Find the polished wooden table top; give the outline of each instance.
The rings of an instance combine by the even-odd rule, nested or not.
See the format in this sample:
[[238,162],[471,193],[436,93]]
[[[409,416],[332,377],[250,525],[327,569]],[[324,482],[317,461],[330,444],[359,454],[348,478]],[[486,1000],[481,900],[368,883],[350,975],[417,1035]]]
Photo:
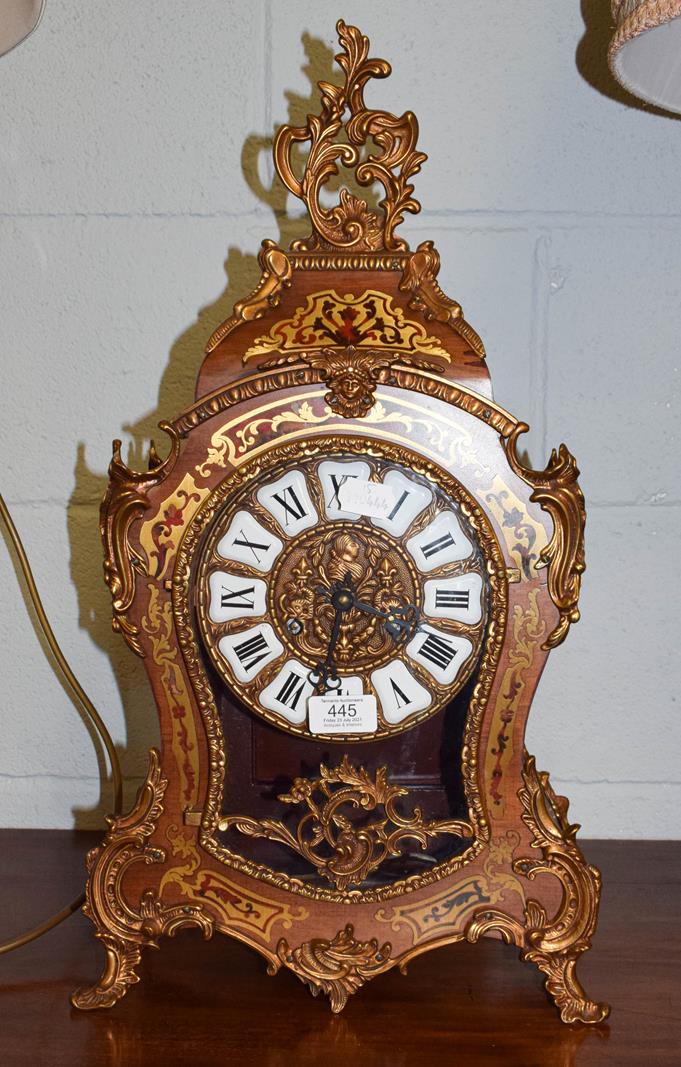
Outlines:
[[[76,986],[99,975],[102,957],[88,922],[79,914],[37,942],[0,959],[0,1065],[145,1067],[234,1063],[267,1067],[303,1067],[308,1064],[406,1067],[413,1064],[500,1065],[530,1067],[681,1064],[681,842],[581,842],[588,859],[601,867],[604,880],[601,918],[593,949],[580,960],[579,972],[590,996],[611,1002],[612,1017],[599,1028],[563,1025],[545,996],[538,970],[517,960],[517,951],[496,941],[451,946],[412,961],[407,978],[394,971],[365,986],[340,1016],[332,1016],[326,998],[314,999],[290,972],[267,978],[263,960],[239,944],[218,935],[207,944],[192,930],[143,955],[142,979],[113,1010],[82,1014],[69,1006],[68,996]],[[83,886],[83,853],[100,835],[51,831],[0,831],[3,877],[0,881],[0,939],[7,939],[59,907]]]

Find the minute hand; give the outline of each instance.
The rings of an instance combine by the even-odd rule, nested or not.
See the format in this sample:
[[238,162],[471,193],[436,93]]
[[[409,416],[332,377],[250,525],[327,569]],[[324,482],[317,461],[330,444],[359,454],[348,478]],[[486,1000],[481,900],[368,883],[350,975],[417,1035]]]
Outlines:
[[373,615],[382,618],[388,619],[395,616],[395,612],[389,612],[383,611],[368,603],[353,598],[352,606],[356,609],[365,613]]
[[330,639],[325,662],[330,667],[333,663],[333,656],[340,632],[342,617],[342,610],[337,608],[336,611]]
[[419,613],[414,605],[408,605],[404,608],[398,608],[388,612],[380,610],[369,603],[353,598],[353,607],[362,612],[385,620],[385,629],[394,640],[398,639],[402,640],[413,635],[418,625]]
[[342,610],[337,607],[331,634],[326,656],[324,660],[319,662],[315,668],[308,675],[309,679],[315,687],[317,693],[321,688],[324,693],[331,687],[328,684],[330,678],[334,676],[335,668],[333,655],[340,632],[342,616]]

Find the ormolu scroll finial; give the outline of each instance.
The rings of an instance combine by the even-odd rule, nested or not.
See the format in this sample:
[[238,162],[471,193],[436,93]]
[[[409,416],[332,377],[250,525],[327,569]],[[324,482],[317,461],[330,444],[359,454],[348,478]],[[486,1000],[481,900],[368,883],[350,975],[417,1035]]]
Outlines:
[[[340,19],[337,29],[342,50],[335,58],[346,74],[343,87],[320,81],[322,107],[319,116],[309,116],[305,127],[282,126],[274,141],[274,160],[279,175],[289,190],[304,201],[314,227],[310,238],[293,242],[294,251],[343,250],[356,252],[379,251],[407,251],[407,243],[396,237],[394,231],[402,221],[405,212],[418,213],[421,205],[412,197],[413,186],[408,182],[428,156],[416,150],[419,122],[410,110],[399,117],[385,111],[367,109],[363,97],[364,86],[370,78],[385,78],[391,73],[391,66],[385,60],[368,58],[369,41],[355,26],[348,26]],[[378,181],[386,192],[377,210],[370,209],[366,201],[354,195],[346,188],[341,188],[339,203],[329,210],[320,204],[321,189],[329,179],[339,173],[339,163],[353,171],[358,185],[367,187]],[[293,170],[291,156],[295,144],[307,142],[311,145],[301,180]],[[370,139],[379,150],[362,159],[360,150]],[[342,128],[348,140],[337,141],[337,135]]]

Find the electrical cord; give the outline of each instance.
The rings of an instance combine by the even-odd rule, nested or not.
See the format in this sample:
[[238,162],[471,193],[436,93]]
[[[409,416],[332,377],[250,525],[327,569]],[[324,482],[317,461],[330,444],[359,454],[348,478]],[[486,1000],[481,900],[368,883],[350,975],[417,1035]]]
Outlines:
[[[56,667],[66,683],[74,702],[81,710],[97,732],[108,755],[110,763],[114,796],[114,815],[120,814],[122,805],[122,780],[119,759],[112,739],[98,712],[80,685],[69,665],[57,641],[46,614],[21,540],[3,498],[0,493],[0,515],[7,530],[16,553],[27,588],[40,628],[52,654]],[[8,953],[38,938],[62,922],[82,906],[86,896],[82,894],[63,909],[40,924],[11,940],[0,943],[0,954]]]

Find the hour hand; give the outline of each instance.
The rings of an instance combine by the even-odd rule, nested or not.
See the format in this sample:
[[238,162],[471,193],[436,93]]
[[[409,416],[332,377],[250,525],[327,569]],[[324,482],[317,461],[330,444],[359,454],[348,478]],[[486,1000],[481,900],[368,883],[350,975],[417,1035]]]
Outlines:
[[359,611],[382,618],[388,619],[392,613],[386,612],[379,609],[369,603],[353,598],[352,606]]

